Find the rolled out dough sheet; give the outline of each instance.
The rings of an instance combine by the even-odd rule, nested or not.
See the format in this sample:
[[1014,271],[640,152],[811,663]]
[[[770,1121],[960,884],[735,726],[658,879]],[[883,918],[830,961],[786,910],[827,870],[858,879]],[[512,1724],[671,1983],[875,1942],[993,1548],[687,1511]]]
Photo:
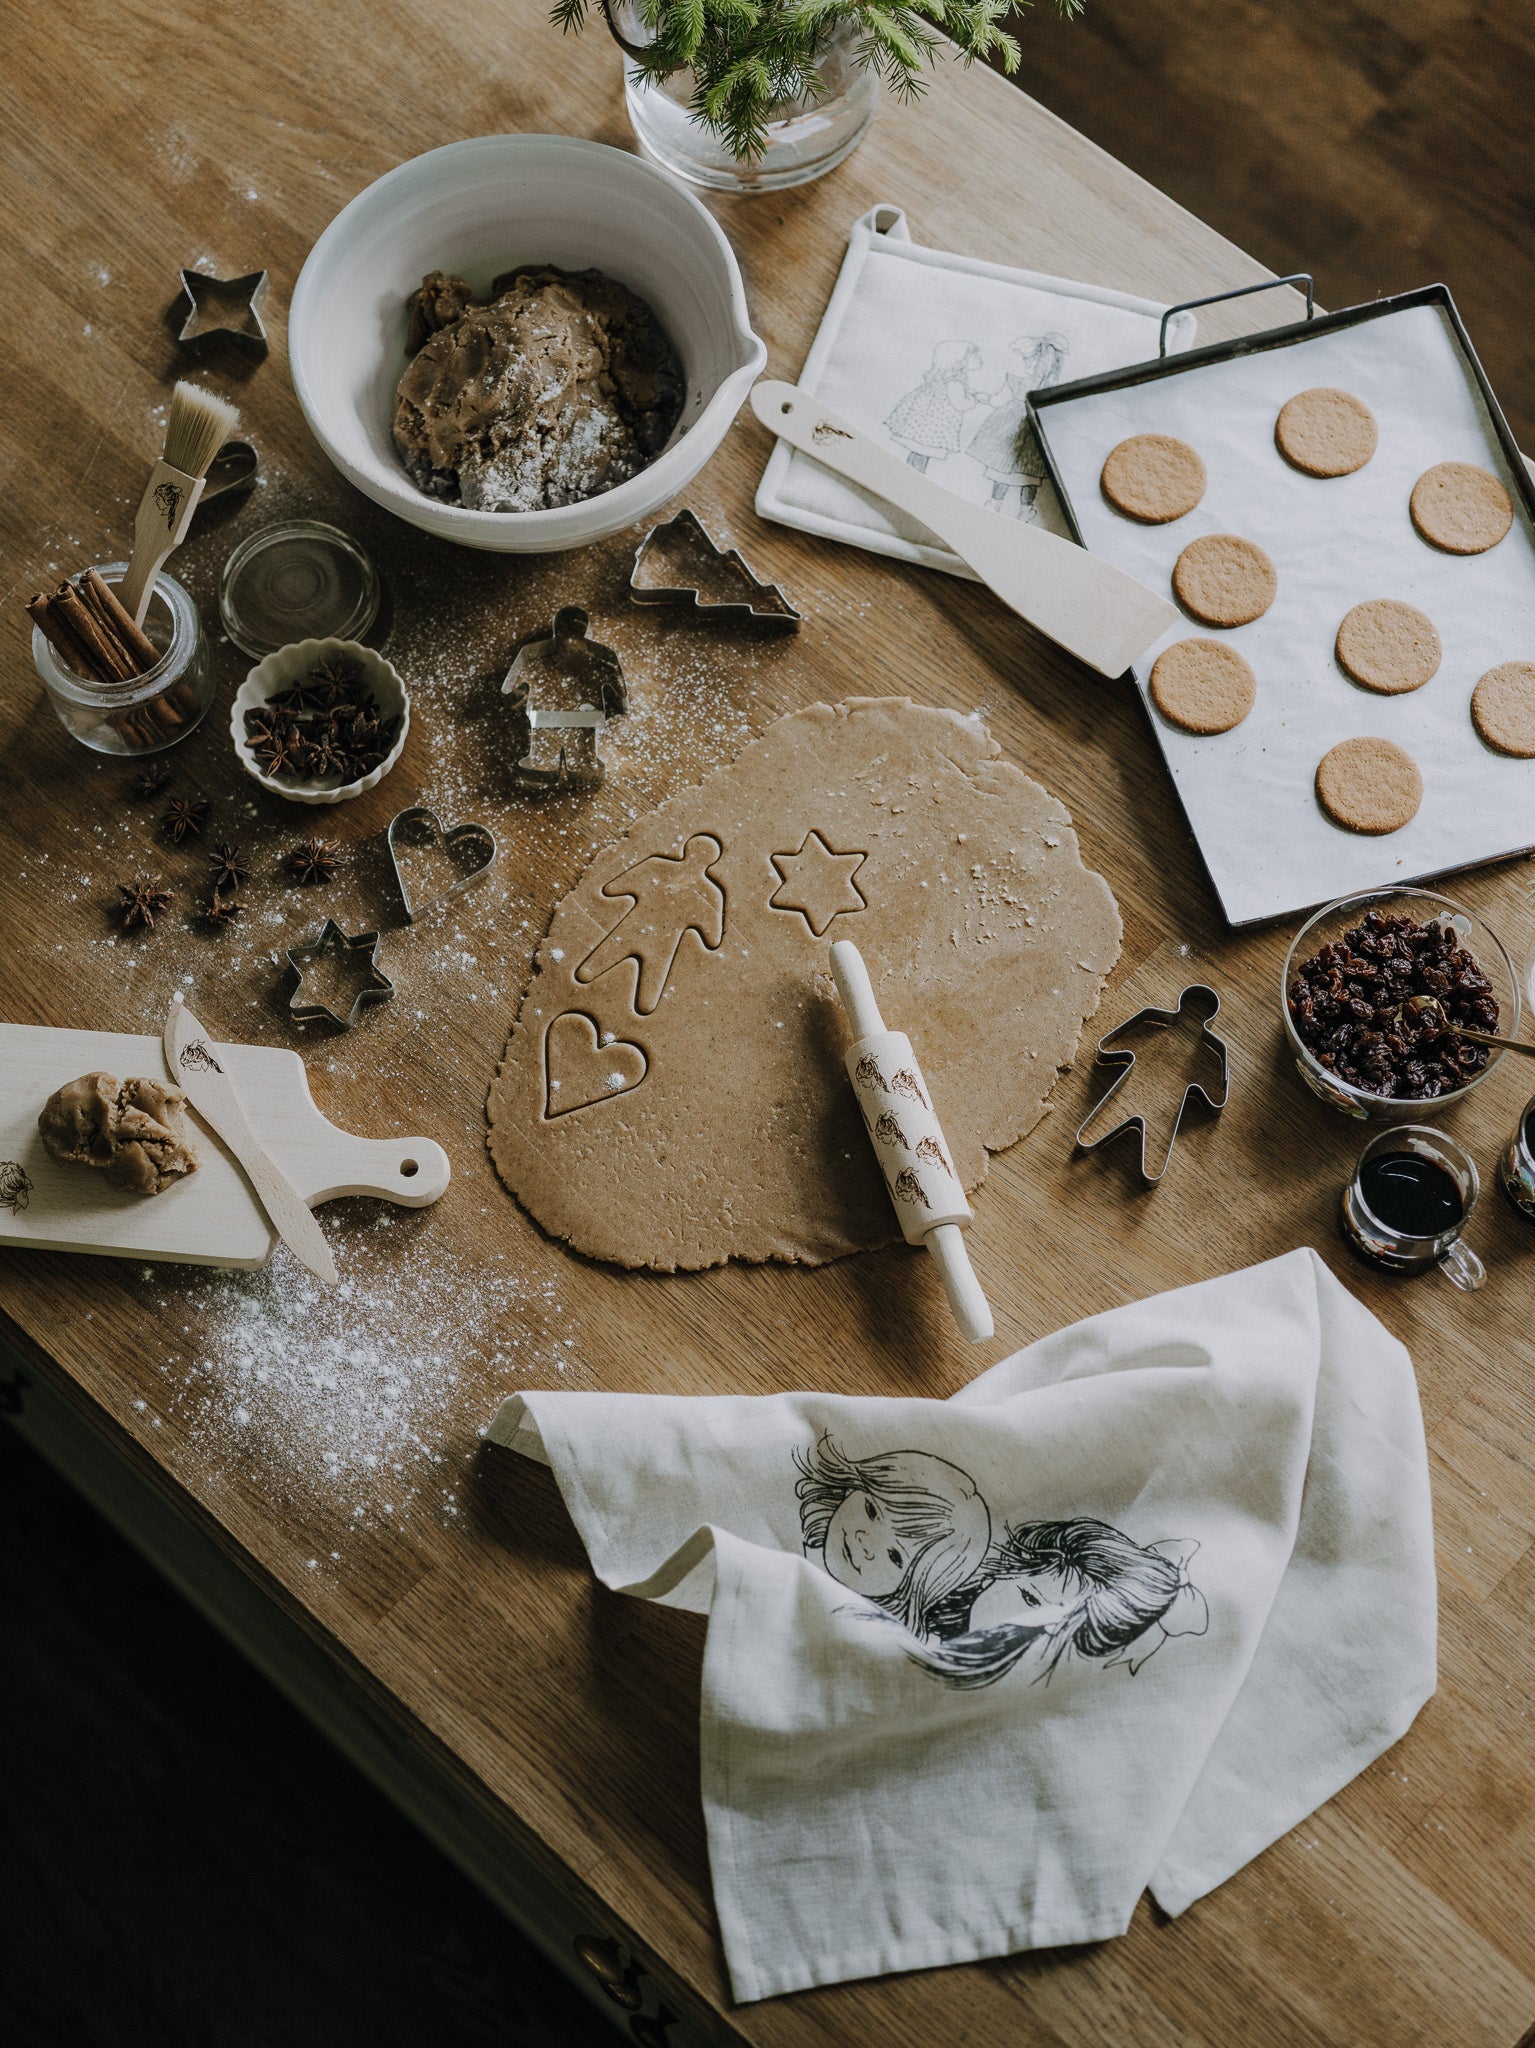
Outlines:
[[777,721],[730,766],[666,803],[599,855],[555,912],[488,1101],[490,1149],[502,1178],[540,1225],[586,1254],[628,1266],[694,1270],[733,1259],[820,1262],[901,1234],[841,1065],[849,1034],[828,967],[831,942],[846,936],[863,951],[888,1025],[910,1035],[966,1191],[984,1179],[988,1157],[1033,1128],[1119,953],[1120,918],[1107,883],[1084,867],[1065,807],[1007,761],[981,722],[897,698],[815,705]]

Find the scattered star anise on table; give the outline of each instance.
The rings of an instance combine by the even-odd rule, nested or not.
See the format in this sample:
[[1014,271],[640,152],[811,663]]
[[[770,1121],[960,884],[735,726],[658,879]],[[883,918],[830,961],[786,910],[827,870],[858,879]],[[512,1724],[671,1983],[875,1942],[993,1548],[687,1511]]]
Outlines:
[[327,883],[334,878],[339,862],[339,848],[335,842],[317,838],[310,838],[300,844],[288,857],[286,865],[290,874],[304,885]]
[[178,799],[171,804],[161,821],[166,835],[177,845],[189,838],[201,836],[211,810],[211,803],[201,799]]
[[220,842],[207,858],[212,887],[216,895],[220,890],[231,895],[250,878],[247,871],[239,863],[239,846],[229,842]]
[[158,875],[119,885],[118,913],[124,930],[131,930],[138,927],[153,931],[157,918],[170,906],[172,893],[162,888]]
[[133,792],[138,799],[147,800],[159,794],[171,779],[172,771],[170,764],[162,760],[151,762],[141,771],[133,784]]
[[233,888],[225,895],[215,885],[208,904],[203,908],[203,922],[216,929],[225,929],[245,914],[245,906],[234,899]]

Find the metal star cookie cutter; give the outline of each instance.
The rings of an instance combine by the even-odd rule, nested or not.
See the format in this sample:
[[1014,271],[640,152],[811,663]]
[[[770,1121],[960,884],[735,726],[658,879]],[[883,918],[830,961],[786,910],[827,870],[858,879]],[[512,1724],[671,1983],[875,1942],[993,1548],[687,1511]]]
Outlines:
[[[1085,1154],[1097,1151],[1130,1130],[1139,1128],[1139,1173],[1147,1188],[1158,1185],[1168,1170],[1189,1103],[1196,1098],[1216,1115],[1228,1104],[1230,1088],[1229,1051],[1226,1042],[1210,1029],[1221,1008],[1219,995],[1209,985],[1196,983],[1183,988],[1173,1009],[1146,1006],[1104,1035],[1097,1044],[1096,1063],[1121,1069],[1105,1093],[1096,1101],[1075,1132],[1075,1150]],[[1219,1095],[1212,1095],[1201,1081],[1189,1081],[1178,1106],[1161,1169],[1154,1173],[1147,1168],[1147,1121],[1139,1112],[1121,1121],[1097,1139],[1086,1140],[1083,1134],[1128,1079],[1137,1059],[1133,1049],[1113,1046],[1110,1042],[1139,1023],[1171,1028],[1188,1009],[1201,1017],[1200,1046],[1210,1048],[1220,1065]]]
[[[596,739],[610,718],[622,715],[627,710],[627,692],[618,655],[590,637],[588,612],[574,605],[556,610],[549,631],[521,640],[501,688],[526,727],[526,745],[515,771],[516,787],[531,794],[597,789],[605,779],[606,769]],[[538,702],[538,671],[542,666],[567,687],[566,694],[585,693],[576,707],[545,706]],[[538,735],[591,734],[589,745],[568,747],[563,737],[541,748]],[[553,753],[552,760],[537,757]]]
[[[763,632],[797,631],[802,616],[778,586],[758,579],[736,548],[721,549],[692,510],[684,507],[672,520],[653,527],[636,552],[629,582],[630,600],[639,605],[686,604],[696,617],[749,624]],[[713,559],[737,569],[752,592],[748,599],[708,601],[697,586],[645,584],[640,581],[646,563],[668,537],[679,533]]]
[[[388,853],[407,923],[413,923],[422,914],[483,881],[498,857],[498,842],[489,827],[471,820],[445,827],[434,810],[423,804],[402,809],[391,821],[385,834]],[[429,827],[428,839],[440,842],[445,851],[474,840],[487,849],[483,862],[432,894],[418,900],[411,896],[397,853],[400,834],[419,826]]]
[[[328,1020],[342,1030],[355,1024],[363,1008],[393,999],[396,987],[377,965],[376,955],[381,936],[375,931],[348,936],[332,917],[326,919],[316,939],[303,946],[286,950],[287,965],[298,980],[289,1001],[290,1014],[298,1021]],[[375,980],[360,988],[345,1016],[317,999],[307,999],[304,995],[305,969],[324,957],[362,957]]]
[[268,339],[259,309],[268,289],[268,274],[265,269],[233,279],[220,279],[205,271],[181,269],[179,273],[181,291],[172,308],[173,316],[186,308],[175,338],[180,346],[196,353],[213,340],[237,346],[259,359],[268,353]]

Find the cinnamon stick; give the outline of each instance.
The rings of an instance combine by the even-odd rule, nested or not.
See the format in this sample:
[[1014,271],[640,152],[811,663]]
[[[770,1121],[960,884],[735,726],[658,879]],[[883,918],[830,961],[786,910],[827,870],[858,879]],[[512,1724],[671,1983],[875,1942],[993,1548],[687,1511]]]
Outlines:
[[86,646],[76,637],[52,600],[40,592],[29,600],[26,607],[34,622],[71,668],[85,677],[103,682],[115,679],[99,667]]
[[53,599],[51,608],[62,616],[70,629],[90,653],[105,680],[117,681],[131,679],[137,672],[132,660],[115,637],[108,634],[82,600],[72,583],[66,581],[60,586]]
[[136,660],[139,672],[147,671],[159,662],[162,652],[143,631],[95,568],[91,567],[84,572],[79,588],[82,596],[104,626],[115,633],[130,657]]

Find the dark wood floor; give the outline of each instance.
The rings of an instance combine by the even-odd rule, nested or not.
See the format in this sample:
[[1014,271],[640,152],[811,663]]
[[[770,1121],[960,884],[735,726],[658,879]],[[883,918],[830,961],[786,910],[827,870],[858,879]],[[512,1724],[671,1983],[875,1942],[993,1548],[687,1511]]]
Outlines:
[[0,2037],[20,2048],[549,2048],[596,2048],[614,2037],[484,1899],[10,1430],[0,1424]]
[[[592,2036],[586,2017],[479,1897],[13,1438],[0,1428],[0,2032],[22,2048],[253,2048],[483,2042],[574,2048]],[[1090,0],[1082,23],[1058,23],[1042,1],[1023,26],[1025,89],[1278,271],[1310,268],[1329,307],[1440,279],[1450,284],[1517,433],[1535,449],[1535,0]]]
[[1081,20],[1065,23],[1038,0],[1020,28],[1024,54],[1017,81],[1044,104],[1276,271],[1311,270],[1323,305],[1336,308],[1435,281],[1449,284],[1505,411],[1527,452],[1535,451],[1535,4],[1530,0],[1088,0]]

